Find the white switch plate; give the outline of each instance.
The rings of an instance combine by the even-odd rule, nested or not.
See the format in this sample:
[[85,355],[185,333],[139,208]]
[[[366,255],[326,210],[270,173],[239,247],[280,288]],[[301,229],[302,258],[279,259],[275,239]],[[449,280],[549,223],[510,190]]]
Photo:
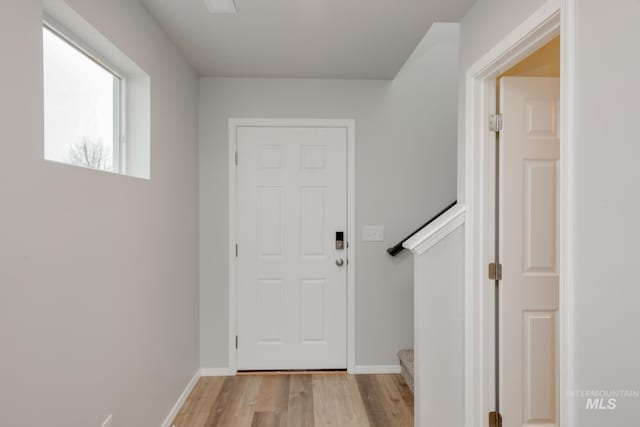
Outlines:
[[384,227],[380,225],[373,226],[363,226],[363,241],[384,241]]
[[103,422],[101,427],[112,427],[112,415],[109,415],[105,421]]

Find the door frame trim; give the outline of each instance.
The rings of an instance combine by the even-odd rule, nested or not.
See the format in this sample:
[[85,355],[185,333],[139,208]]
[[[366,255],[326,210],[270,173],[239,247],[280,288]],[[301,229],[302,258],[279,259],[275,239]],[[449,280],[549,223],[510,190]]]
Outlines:
[[487,213],[492,184],[488,179],[492,173],[489,151],[493,133],[489,131],[488,120],[490,112],[495,112],[495,78],[529,55],[557,35],[561,34],[561,80],[559,188],[559,261],[560,265],[559,338],[559,394],[560,426],[574,427],[573,400],[570,395],[574,388],[574,352],[573,303],[574,277],[573,273],[574,197],[574,116],[575,34],[575,0],[549,0],[468,69],[465,74],[465,187],[464,201],[467,207],[465,234],[465,349],[465,427],[487,427],[489,404],[492,398],[493,369],[484,357],[489,351],[486,341],[489,331],[484,301],[488,290],[493,290],[493,286],[489,286],[486,271],[487,244],[492,238],[487,231],[491,225]]
[[237,128],[242,127],[282,127],[345,128],[347,132],[347,239],[349,245],[347,251],[347,371],[352,374],[355,370],[355,359],[356,261],[357,234],[356,226],[356,119],[297,119],[275,118],[229,118],[228,123],[228,156],[229,210],[228,225],[229,229],[228,240],[229,273],[228,290],[228,366],[231,375],[237,374],[237,351],[235,347],[235,339],[237,332],[237,259],[235,253],[235,247],[237,240],[236,215],[237,197],[237,169],[235,163],[235,155],[237,144]]

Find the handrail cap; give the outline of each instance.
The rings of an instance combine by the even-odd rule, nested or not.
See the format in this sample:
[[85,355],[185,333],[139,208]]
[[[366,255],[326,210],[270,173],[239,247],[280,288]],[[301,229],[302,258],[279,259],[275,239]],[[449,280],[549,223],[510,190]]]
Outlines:
[[466,210],[464,205],[455,205],[433,222],[425,227],[404,243],[403,247],[408,250],[417,255],[421,255],[439,242],[460,226],[465,223],[465,214]]

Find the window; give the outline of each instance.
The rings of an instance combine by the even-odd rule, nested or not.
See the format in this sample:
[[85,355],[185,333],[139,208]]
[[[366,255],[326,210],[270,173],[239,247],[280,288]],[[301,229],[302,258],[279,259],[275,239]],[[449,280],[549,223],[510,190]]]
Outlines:
[[64,1],[44,1],[43,6],[43,65],[44,87],[44,158],[50,161],[116,173],[147,180],[151,179],[151,77],[129,55],[139,53],[128,49],[123,50],[95,28]]
[[114,69],[90,53],[65,34],[46,23],[43,28],[44,101],[45,133],[45,159],[93,169],[119,173],[124,173],[124,151],[121,146],[123,117],[124,80]]

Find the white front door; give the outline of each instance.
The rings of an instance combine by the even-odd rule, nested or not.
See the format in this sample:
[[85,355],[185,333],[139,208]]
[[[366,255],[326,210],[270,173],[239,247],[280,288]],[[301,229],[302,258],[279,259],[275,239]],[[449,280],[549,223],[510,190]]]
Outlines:
[[499,232],[500,257],[503,265],[503,280],[500,284],[500,407],[504,427],[539,426],[559,426],[558,381],[558,309],[559,305],[558,222],[559,101],[560,95],[560,83],[558,78],[533,78],[512,77],[501,79],[500,109],[505,123],[500,134],[500,196],[501,228]]
[[[238,168],[237,221],[238,256],[237,261],[237,328],[238,338],[237,365],[239,370],[347,369],[347,129],[326,127],[237,127]],[[343,233],[344,249],[336,248],[337,233]]]

